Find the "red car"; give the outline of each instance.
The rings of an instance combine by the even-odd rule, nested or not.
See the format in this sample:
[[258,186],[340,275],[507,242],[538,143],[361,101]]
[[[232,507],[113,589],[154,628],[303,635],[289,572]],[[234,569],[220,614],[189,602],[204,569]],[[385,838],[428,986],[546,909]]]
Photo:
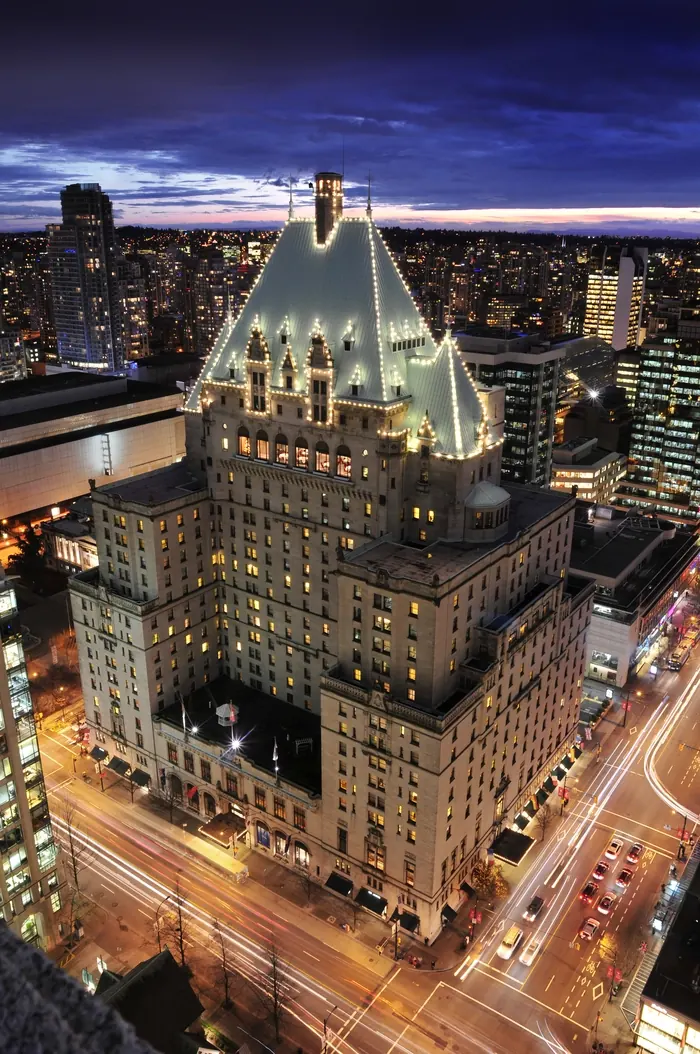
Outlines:
[[616,881],[616,885],[624,889],[626,889],[629,885],[633,876],[633,872],[629,868],[625,868],[618,874]]
[[590,904],[598,892],[599,887],[597,883],[593,881],[589,881],[580,893],[579,895],[582,902],[586,904]]

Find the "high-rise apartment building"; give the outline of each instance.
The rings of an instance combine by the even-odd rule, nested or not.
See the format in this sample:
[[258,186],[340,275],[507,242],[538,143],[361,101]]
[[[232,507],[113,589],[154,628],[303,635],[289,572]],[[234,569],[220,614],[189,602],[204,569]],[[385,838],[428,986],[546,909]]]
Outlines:
[[630,464],[626,482],[620,487],[620,501],[625,505],[637,504],[684,521],[696,522],[700,514],[700,415],[697,402],[700,385],[697,370],[699,345],[696,341],[667,339],[663,341],[645,342],[640,349],[636,410],[630,446]]
[[0,316],[0,383],[8,381],[20,380],[26,376],[27,368],[24,344],[20,330],[4,324]]
[[383,916],[394,907],[429,941],[439,932],[469,868],[505,823],[527,824],[521,810],[557,769],[573,760],[590,592],[568,578],[574,498],[535,488],[500,484],[501,443],[496,395],[478,390],[450,333],[438,344],[421,318],[370,216],[345,217],[322,201],[317,219],[290,218],[237,320],[227,318],[187,405],[187,462],[93,492],[100,569],[75,576],[70,585],[88,719],[103,749],[151,777],[152,787],[179,788],[185,806],[206,816],[233,808],[250,845],[304,869]]
[[214,247],[203,248],[188,264],[190,269],[190,300],[192,319],[191,329],[194,341],[194,350],[201,356],[209,354],[222,327],[228,306],[228,275],[225,257],[222,251]]
[[98,184],[72,184],[61,192],[63,222],[48,227],[49,251],[52,267],[52,290],[55,324],[59,359],[69,365],[94,370],[112,370],[120,367],[123,361],[122,327],[117,269],[117,246],[111,201]]
[[146,264],[138,260],[122,257],[117,260],[117,272],[120,306],[120,315],[122,330],[121,339],[125,359],[136,359],[148,355],[149,348],[148,325],[148,303],[146,283]]
[[590,272],[588,278],[584,327],[584,335],[598,336],[619,351],[638,343],[648,257],[646,248],[624,247],[617,253],[605,247],[601,265]]
[[0,859],[0,893],[2,917],[24,940],[35,942],[44,947],[54,942],[53,914],[60,909],[59,883],[56,868],[56,854],[26,668],[15,592],[0,565]]

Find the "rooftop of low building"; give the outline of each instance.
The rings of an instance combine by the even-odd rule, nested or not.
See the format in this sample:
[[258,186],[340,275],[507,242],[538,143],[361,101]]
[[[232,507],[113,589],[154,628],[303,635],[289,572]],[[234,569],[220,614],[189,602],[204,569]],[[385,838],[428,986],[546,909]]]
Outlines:
[[[193,693],[185,702],[188,725],[198,728],[197,734],[191,736],[193,743],[208,742],[225,749],[231,745],[232,732],[241,744],[240,753],[244,759],[272,776],[276,774],[274,755],[276,750],[280,778],[304,789],[314,795],[321,793],[321,753],[320,718],[313,713],[257,690],[239,681],[222,675]],[[155,716],[163,724],[182,730],[182,709],[180,703],[174,703]],[[220,723],[215,709],[225,704],[233,704],[238,712],[235,726]]]
[[505,482],[500,485],[511,497],[507,533],[495,541],[480,543],[439,541],[423,548],[419,548],[388,540],[364,547],[345,557],[344,565],[349,568],[364,567],[371,571],[384,570],[391,578],[407,579],[425,586],[438,587],[444,586],[487,553],[515,540],[518,535],[531,528],[539,521],[571,500],[571,496],[560,492]]
[[700,869],[693,877],[643,990],[643,997],[659,1003],[665,1007],[696,1022],[700,1019]]
[[184,460],[155,470],[99,487],[93,494],[99,500],[101,496],[120,502],[150,507],[156,507],[179,498],[184,498],[205,489],[205,484],[195,476]]

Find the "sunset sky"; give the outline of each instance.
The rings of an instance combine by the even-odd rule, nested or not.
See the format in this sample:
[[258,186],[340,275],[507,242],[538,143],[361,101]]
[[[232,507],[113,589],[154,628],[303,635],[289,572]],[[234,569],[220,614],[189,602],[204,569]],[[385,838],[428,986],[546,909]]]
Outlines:
[[78,1],[67,9],[50,4],[41,19],[31,5],[15,5],[3,15],[5,46],[0,74],[0,230],[36,229],[59,218],[59,189],[68,182],[99,182],[114,201],[117,222],[180,226],[275,225],[286,216],[289,174],[296,180],[299,212],[311,205],[307,182],[315,170],[345,167],[348,208],[362,207],[371,170],[376,217],[383,223],[510,228],[527,230],[647,232],[700,236],[700,80],[696,77],[700,47],[695,6],[680,0],[671,19],[660,18],[658,3],[592,2],[537,11],[527,4],[480,5],[476,13],[463,3],[337,6],[326,4],[177,7],[131,2],[97,9]]

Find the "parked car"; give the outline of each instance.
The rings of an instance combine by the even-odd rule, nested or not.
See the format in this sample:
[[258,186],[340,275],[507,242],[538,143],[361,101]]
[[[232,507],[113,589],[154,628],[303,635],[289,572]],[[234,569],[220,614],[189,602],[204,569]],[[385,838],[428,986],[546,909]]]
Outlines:
[[606,857],[613,860],[617,859],[623,847],[623,841],[619,838],[615,837],[610,842],[605,852]]
[[635,843],[631,848],[626,858],[628,863],[633,864],[637,864],[639,861],[644,850],[643,844]]
[[579,930],[579,937],[585,940],[591,941],[599,929],[600,924],[595,918],[588,918],[582,925]]
[[533,937],[524,948],[518,960],[524,965],[527,966],[531,965],[534,959],[540,950],[542,942],[540,939]]
[[594,870],[592,875],[593,879],[599,881],[604,879],[611,865],[604,861],[599,861]]
[[535,896],[530,903],[523,914],[523,918],[527,921],[535,921],[545,905],[545,902],[543,898],[539,896]]
[[628,868],[624,868],[618,875],[616,881],[616,885],[624,889],[626,889],[629,885],[633,876],[633,872]]
[[597,906],[597,911],[601,914],[606,916],[609,915],[617,899],[617,895],[613,892],[606,892],[600,899]]
[[579,897],[584,904],[590,904],[599,890],[599,887],[597,883],[593,881],[589,881],[580,892]]

